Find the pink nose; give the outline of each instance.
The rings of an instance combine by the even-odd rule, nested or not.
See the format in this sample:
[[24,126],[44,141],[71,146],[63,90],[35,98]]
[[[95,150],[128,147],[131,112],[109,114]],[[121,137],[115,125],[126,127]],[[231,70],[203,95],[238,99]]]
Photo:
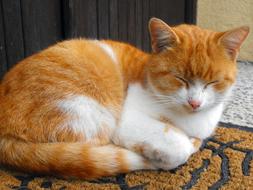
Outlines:
[[188,100],[188,102],[191,106],[193,109],[198,109],[196,108],[200,107],[201,103],[200,101],[192,100]]

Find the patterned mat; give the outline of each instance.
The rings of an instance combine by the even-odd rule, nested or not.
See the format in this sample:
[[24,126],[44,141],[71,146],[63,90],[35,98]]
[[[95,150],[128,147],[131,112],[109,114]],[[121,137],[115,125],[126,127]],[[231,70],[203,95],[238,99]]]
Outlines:
[[66,180],[45,176],[28,175],[3,169],[0,172],[0,190],[14,189],[19,190],[44,190],[48,189],[57,190],[66,190],[89,189],[100,190],[118,189],[125,190],[129,189],[134,190],[151,189],[167,189],[171,190],[184,189],[238,189],[238,190],[245,189],[253,190],[253,128],[248,128],[237,126],[230,124],[221,123],[213,137],[205,141],[200,151],[195,154],[189,159],[187,163],[172,171],[139,171],[120,175],[116,177],[110,177],[92,181],[76,180]]

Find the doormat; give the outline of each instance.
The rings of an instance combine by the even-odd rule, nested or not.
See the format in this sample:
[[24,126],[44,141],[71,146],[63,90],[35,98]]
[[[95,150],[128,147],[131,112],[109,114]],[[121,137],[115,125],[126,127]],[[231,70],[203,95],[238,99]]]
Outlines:
[[91,181],[79,180],[67,180],[46,176],[30,175],[18,172],[14,172],[9,170],[3,169],[0,170],[0,190],[14,189],[17,190],[45,190],[49,189],[56,190],[75,190],[79,189],[110,190],[137,190],[148,189],[153,190],[168,189],[168,190],[187,189],[253,189],[253,128],[242,127],[230,124],[221,123],[217,129],[215,135],[204,142],[200,151],[196,153],[189,159],[187,163],[171,171],[140,171],[119,175],[115,177],[109,177]]

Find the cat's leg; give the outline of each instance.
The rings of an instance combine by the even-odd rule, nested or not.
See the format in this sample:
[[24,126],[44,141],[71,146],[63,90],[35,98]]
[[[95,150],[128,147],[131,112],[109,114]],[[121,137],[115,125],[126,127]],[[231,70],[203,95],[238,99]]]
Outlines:
[[[201,146],[202,144],[202,139],[200,139],[196,137],[189,137],[189,138],[192,143],[194,148],[194,152],[197,152]],[[166,122],[165,134],[169,132],[169,130],[173,129],[174,130],[178,132],[179,133],[186,135],[188,138],[188,135],[181,129],[177,127],[176,127],[172,124],[170,123],[172,122]]]
[[[167,169],[172,169],[186,162],[190,156],[194,153],[198,151],[202,143],[203,142],[199,139],[194,137],[189,137],[181,130],[177,128],[170,124],[166,124],[166,127],[164,133],[165,137],[165,141],[166,141],[168,145],[167,147],[171,149],[170,150],[172,154],[168,155],[162,151],[163,152],[157,151],[155,149],[156,156],[157,154],[158,161],[154,161],[154,165],[160,168]],[[168,160],[164,160],[160,159],[159,161],[160,156],[164,158],[168,157]]]
[[[135,170],[146,169],[154,169],[155,167],[146,159],[141,155],[131,150],[112,144],[111,137],[116,127],[117,119],[118,114],[101,105],[93,99],[83,96],[73,96],[65,99],[60,102],[58,106],[63,113],[66,114],[66,118],[60,127],[59,126],[54,134],[53,134],[56,142],[78,142],[83,144],[88,147],[91,147],[89,151],[91,160],[96,160],[98,168],[103,170],[103,167],[110,166],[106,170],[110,171],[110,174],[115,174],[117,170],[117,172],[127,172]],[[77,149],[78,147],[74,148]]]
[[164,123],[154,119],[148,116],[141,112],[131,109],[123,113],[120,125],[115,131],[113,138],[114,143],[118,145],[122,146],[139,153],[150,160],[156,167],[164,169],[172,169],[186,162],[190,155],[197,151],[199,147],[192,142],[192,140],[181,131],[176,128]]

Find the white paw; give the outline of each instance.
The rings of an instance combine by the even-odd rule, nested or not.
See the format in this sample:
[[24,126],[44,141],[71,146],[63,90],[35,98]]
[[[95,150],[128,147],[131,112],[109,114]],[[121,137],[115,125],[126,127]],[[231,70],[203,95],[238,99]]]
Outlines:
[[179,166],[180,165],[184,164],[193,153],[197,151],[193,144],[192,140],[191,140],[184,134],[174,130],[169,130],[165,135],[165,136],[160,138],[153,142],[153,144],[145,144],[144,147],[144,156],[151,160],[151,161],[156,167],[167,170],[173,169]]
[[167,170],[173,169],[186,162],[192,153],[192,148],[190,148],[187,146],[182,146],[182,144],[178,143],[180,144],[173,145],[151,146],[145,145],[145,151],[143,152],[145,157],[147,157],[153,164],[155,166],[162,169]]

